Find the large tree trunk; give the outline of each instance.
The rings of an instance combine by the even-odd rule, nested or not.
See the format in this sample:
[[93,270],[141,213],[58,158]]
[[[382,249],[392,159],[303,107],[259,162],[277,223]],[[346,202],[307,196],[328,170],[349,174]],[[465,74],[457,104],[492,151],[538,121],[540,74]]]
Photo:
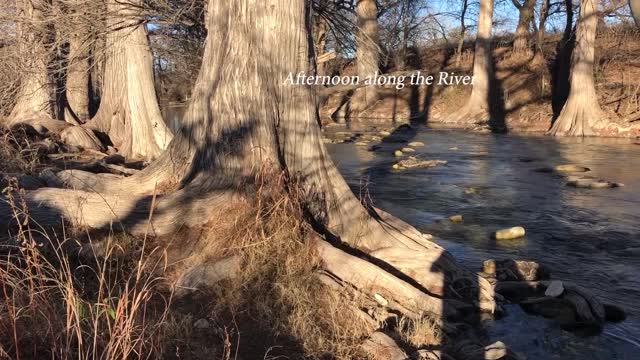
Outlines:
[[[494,310],[492,287],[485,280],[459,267],[448,253],[407,224],[383,212],[362,204],[354,195],[333,164],[323,145],[318,124],[314,88],[284,84],[287,74],[311,69],[310,56],[313,52],[307,1],[219,0],[210,2],[207,38],[202,65],[182,127],[160,158],[138,175],[119,181],[102,181],[81,172],[66,172],[64,178],[69,183],[90,191],[53,189],[38,190],[28,195],[29,215],[42,226],[59,220],[61,216],[75,225],[96,228],[109,226],[115,221],[134,234],[168,235],[185,226],[198,226],[211,221],[212,215],[225,216],[224,206],[242,196],[252,196],[257,177],[269,170],[284,173],[286,187],[302,204],[314,228],[334,242],[341,242],[377,261],[365,269],[353,267],[348,281],[373,295],[372,291],[392,298],[388,301],[415,314],[431,312],[441,316],[458,313],[456,309],[474,303],[483,309]],[[393,275],[387,273],[384,283],[376,284],[383,266],[395,268]],[[327,264],[339,271],[345,267],[334,258],[326,258]],[[442,297],[456,297],[466,302],[445,302]],[[329,251],[323,244],[321,254],[331,256],[338,251]],[[339,257],[357,264],[353,256],[344,254]],[[0,207],[0,216],[8,215],[9,210]],[[148,213],[153,203],[153,217]]]
[[577,24],[576,35],[576,44],[573,53],[569,96],[560,114],[550,130],[550,134],[558,136],[585,136],[594,135],[594,127],[605,117],[598,103],[593,72],[593,68],[595,57],[595,45],[597,21],[597,0],[581,0],[580,17]]
[[[363,83],[367,77],[372,76],[379,72],[380,53],[379,44],[379,26],[377,18],[378,12],[376,0],[357,0],[356,8],[357,26],[357,32],[356,36],[357,50],[356,55],[357,61],[358,75]],[[354,93],[351,99],[351,110],[356,113],[369,107],[375,103],[378,99],[378,92],[376,86],[370,86],[357,89]]]
[[120,153],[129,157],[156,158],[166,148],[172,137],[171,132],[165,124],[160,111],[154,85],[153,62],[145,26],[139,13],[142,6],[142,0],[134,0],[130,2],[123,2],[116,0],[108,0],[107,7],[109,17],[107,23],[109,31],[106,42],[106,60],[101,102],[98,113],[87,125],[107,134]]
[[629,0],[629,4],[631,11],[633,17],[637,26],[640,27],[640,0]]
[[466,105],[446,118],[445,121],[459,123],[471,123],[488,119],[490,115],[490,92],[491,80],[493,76],[493,70],[491,45],[492,41],[492,27],[494,0],[480,0],[480,10],[478,18],[478,27],[475,48],[475,54],[473,72],[473,87],[471,95]]
[[518,4],[519,15],[519,19],[515,34],[515,38],[513,46],[513,54],[525,54],[529,49],[529,29],[534,13],[534,7],[536,3],[536,0],[525,0],[523,4],[519,4],[519,0],[514,0],[514,4]]
[[89,104],[90,98],[89,94],[90,78],[90,51],[89,46],[91,42],[87,41],[87,35],[91,30],[86,20],[87,15],[83,10],[83,0],[76,0],[70,4],[70,20],[72,24],[71,28],[73,32],[70,36],[69,41],[69,53],[68,68],[66,78],[66,97],[69,107],[65,114],[65,119],[69,122],[79,121],[82,123],[88,120],[90,116],[89,109]]
[[17,0],[19,19],[17,23],[18,40],[18,48],[24,64],[21,76],[21,82],[15,105],[8,119],[10,124],[25,121],[43,118],[53,118],[54,86],[48,72],[49,52],[46,46],[51,36],[50,30],[46,20],[45,12],[47,4],[44,0]]

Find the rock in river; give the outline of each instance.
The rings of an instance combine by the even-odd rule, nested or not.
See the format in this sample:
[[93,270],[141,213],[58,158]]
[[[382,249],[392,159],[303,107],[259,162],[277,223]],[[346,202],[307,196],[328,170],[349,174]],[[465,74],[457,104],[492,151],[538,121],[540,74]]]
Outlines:
[[397,157],[401,157],[405,154],[401,151],[403,150],[396,150],[394,153],[395,156]]
[[525,230],[523,227],[520,226],[499,230],[494,234],[495,239],[500,240],[510,240],[520,238],[525,236]]
[[411,156],[406,159],[402,160],[396,164],[392,165],[394,169],[400,169],[423,168],[428,168],[435,167],[441,165],[447,164],[447,161],[439,160],[425,160],[416,158],[416,157]]
[[591,170],[589,168],[574,164],[562,164],[564,165],[559,165],[554,168],[555,171],[560,172],[587,172]]
[[408,146],[413,147],[423,147],[425,144],[423,142],[417,141],[413,141],[415,142],[410,142],[408,145]]
[[566,179],[568,180],[567,185],[578,188],[597,189],[604,189],[615,188],[623,186],[623,184],[611,182],[605,180],[597,179],[589,177],[584,177],[578,178],[570,177]]
[[454,223],[459,223],[463,221],[463,216],[458,214],[459,215],[453,215],[449,217],[449,220]]
[[565,291],[562,281],[554,280],[556,281],[551,281],[545,292],[545,296],[553,297],[557,297],[561,295]]
[[415,149],[414,149],[410,147],[406,147],[401,149],[401,151],[404,153],[411,153],[415,152]]

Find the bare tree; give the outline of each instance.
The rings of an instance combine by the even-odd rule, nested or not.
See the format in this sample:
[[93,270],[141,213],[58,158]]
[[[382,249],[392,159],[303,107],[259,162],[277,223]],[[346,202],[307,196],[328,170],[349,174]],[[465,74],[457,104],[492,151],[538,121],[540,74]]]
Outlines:
[[515,34],[515,38],[513,46],[513,50],[514,54],[523,54],[529,50],[529,45],[530,25],[534,16],[534,7],[536,3],[536,0],[523,0],[523,3],[520,3],[520,0],[512,0],[513,3],[519,11],[519,19]]
[[[376,0],[357,0],[356,8],[357,26],[357,33],[356,37],[357,45],[357,54],[356,52],[358,71],[358,76],[363,79],[369,76],[373,76],[379,72],[380,52],[378,40],[379,36],[378,9]],[[351,99],[351,108],[356,112],[366,109],[378,100],[378,92],[376,86],[370,86],[357,89]]]
[[494,0],[480,0],[480,10],[478,18],[478,25],[475,48],[475,54],[473,72],[474,79],[472,92],[468,101],[464,107],[450,115],[446,120],[449,122],[467,123],[476,121],[485,120],[489,117],[490,103],[490,84],[493,70],[491,45],[492,41],[492,25]]
[[66,79],[66,98],[68,102],[68,107],[64,117],[67,122],[74,122],[79,121],[83,123],[88,120],[90,116],[89,110],[90,102],[89,90],[90,82],[90,46],[94,41],[87,41],[87,34],[91,34],[91,26],[86,19],[88,15],[86,11],[86,6],[83,0],[72,0],[69,7],[71,28],[72,29],[69,36],[69,46],[68,65]]
[[545,62],[545,57],[543,49],[544,41],[546,33],[546,23],[549,12],[550,4],[550,0],[541,0],[539,14],[539,18],[538,27],[536,35],[536,47],[535,52],[534,63],[541,64]]
[[460,17],[460,31],[458,43],[456,53],[456,67],[459,67],[461,65],[462,53],[465,40],[467,27],[466,26],[466,16],[468,8],[468,0],[462,0],[462,3]]
[[17,43],[18,52],[23,62],[23,67],[16,102],[8,118],[9,124],[39,118],[53,118],[54,89],[53,84],[49,75],[48,68],[51,56],[48,43],[51,39],[50,27],[45,14],[49,4],[44,0],[17,0],[16,7],[18,12],[16,17]]
[[571,70],[570,89],[569,96],[559,116],[550,130],[551,135],[582,136],[594,135],[594,126],[605,117],[598,102],[593,74],[593,69],[595,57],[595,49],[596,29],[598,20],[597,15],[597,0],[581,0],[579,17],[576,27],[576,43],[573,55]]
[[109,15],[107,19],[106,60],[104,73],[101,103],[96,116],[86,125],[90,128],[96,129],[107,134],[122,155],[131,157],[156,158],[165,148],[173,136],[163,120],[158,103],[154,84],[153,61],[146,29],[141,14],[142,0],[132,0],[125,2],[114,0],[107,0],[107,11]]

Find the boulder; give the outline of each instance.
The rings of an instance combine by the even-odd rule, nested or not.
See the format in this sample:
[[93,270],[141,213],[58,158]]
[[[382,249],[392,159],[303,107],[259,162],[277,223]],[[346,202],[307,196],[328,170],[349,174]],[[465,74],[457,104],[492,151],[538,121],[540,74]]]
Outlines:
[[416,151],[416,150],[410,147],[406,147],[401,149],[401,151],[404,153],[412,153]]
[[394,151],[394,156],[399,157],[401,157],[405,154],[401,151],[403,150],[398,150]]
[[418,141],[416,141],[408,143],[408,146],[413,147],[422,147],[426,145],[422,142]]

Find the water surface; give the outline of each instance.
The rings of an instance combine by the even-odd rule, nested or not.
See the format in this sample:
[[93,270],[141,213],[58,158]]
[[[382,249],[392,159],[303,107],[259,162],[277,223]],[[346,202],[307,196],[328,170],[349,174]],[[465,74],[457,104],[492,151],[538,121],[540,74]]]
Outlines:
[[[628,313],[627,321],[617,324],[607,324],[601,335],[582,337],[562,329],[552,321],[525,313],[516,305],[507,306],[507,317],[490,324],[488,330],[492,339],[501,340],[529,359],[640,359],[640,217],[640,147],[629,140],[601,139],[555,139],[551,137],[483,134],[458,131],[420,130],[410,140],[424,142],[427,146],[417,149],[417,156],[448,161],[447,165],[430,169],[395,171],[390,168],[397,160],[392,153],[400,144],[384,144],[382,149],[375,152],[350,144],[327,145],[335,163],[356,193],[360,193],[365,186],[375,205],[401,218],[425,232],[430,233],[462,263],[471,269],[478,270],[483,260],[509,258],[535,260],[550,268],[554,278],[568,280],[592,289],[603,301],[623,307]],[[560,176],[534,170],[566,163],[575,163],[591,168],[590,175],[625,184],[622,188],[593,190],[568,187]],[[499,228],[523,225],[528,232],[525,238],[512,241],[493,241],[489,234]],[[444,219],[453,214],[462,214],[465,222],[454,225]]]

